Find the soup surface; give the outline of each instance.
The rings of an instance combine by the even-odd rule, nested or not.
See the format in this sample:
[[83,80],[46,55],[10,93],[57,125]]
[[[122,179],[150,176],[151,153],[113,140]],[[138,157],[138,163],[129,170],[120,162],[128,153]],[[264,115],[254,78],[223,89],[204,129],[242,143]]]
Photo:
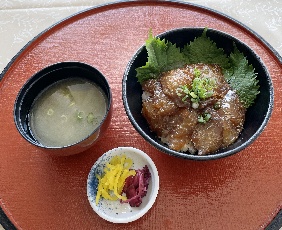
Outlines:
[[52,85],[42,92],[36,99],[31,109],[29,116],[29,123],[32,134],[42,144],[49,147],[58,147],[72,145],[82,140],[92,133],[100,124],[106,113],[106,97],[99,86],[89,81],[76,78],[62,80]]

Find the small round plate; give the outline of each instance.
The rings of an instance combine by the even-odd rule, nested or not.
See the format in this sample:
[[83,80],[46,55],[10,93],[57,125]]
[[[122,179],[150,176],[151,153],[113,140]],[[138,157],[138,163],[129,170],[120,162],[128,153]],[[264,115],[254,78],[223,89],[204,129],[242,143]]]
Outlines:
[[[140,150],[132,147],[119,147],[108,151],[101,156],[95,163],[92,167],[88,176],[87,183],[87,193],[88,199],[92,208],[99,216],[108,221],[115,223],[128,223],[138,219],[144,215],[153,205],[155,201],[158,194],[159,186],[159,178],[157,169],[153,161],[147,154]],[[142,204],[138,207],[132,207],[127,203],[121,204],[119,200],[115,201],[111,201],[101,198],[97,206],[95,201],[97,192],[98,182],[96,175],[101,173],[107,162],[109,162],[112,157],[118,155],[122,155],[124,154],[133,160],[133,169],[142,169],[146,165],[147,165],[151,174],[151,178],[149,183],[148,190],[146,196],[142,198]]]

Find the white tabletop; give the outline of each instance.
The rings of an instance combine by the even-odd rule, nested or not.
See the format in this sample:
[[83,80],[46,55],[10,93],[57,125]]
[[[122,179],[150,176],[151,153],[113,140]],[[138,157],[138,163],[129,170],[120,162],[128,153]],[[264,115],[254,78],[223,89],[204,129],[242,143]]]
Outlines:
[[[38,34],[49,27],[53,24],[73,14],[91,7],[112,2],[108,0],[20,0],[0,0],[0,73],[16,54],[32,39]],[[253,30],[263,38],[282,56],[282,0],[194,0],[185,2],[201,5],[216,10],[229,16],[241,22]],[[0,224],[0,230],[2,229]]]

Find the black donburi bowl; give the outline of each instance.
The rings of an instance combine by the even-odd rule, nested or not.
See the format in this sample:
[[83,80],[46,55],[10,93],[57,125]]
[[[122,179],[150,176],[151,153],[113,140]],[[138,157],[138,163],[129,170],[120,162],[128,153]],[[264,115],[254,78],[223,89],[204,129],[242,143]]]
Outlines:
[[[254,142],[257,137],[261,134],[270,118],[273,107],[274,99],[274,94],[273,85],[267,69],[258,55],[249,47],[241,41],[230,35],[220,31],[212,29],[207,29],[207,36],[211,38],[219,48],[223,48],[226,54],[229,55],[234,49],[234,43],[247,59],[249,63],[255,68],[255,72],[258,74],[257,78],[259,81],[260,89],[260,93],[257,97],[255,103],[247,109],[245,120],[244,127],[238,139],[231,145],[223,149],[218,150],[215,154],[200,156],[187,153],[179,152],[169,149],[167,145],[161,142],[154,132],[151,131],[146,120],[141,114],[142,104],[142,88],[136,77],[136,68],[145,65],[147,61],[147,52],[144,44],[133,56],[127,66],[123,77],[122,90],[122,96],[125,109],[128,117],[134,127],[146,141],[162,152],[181,158],[197,160],[208,160],[222,158],[236,153],[242,150]],[[204,28],[179,28],[164,33],[157,36],[162,39],[164,38],[169,41],[176,44],[178,47],[182,47],[203,33]]]
[[[110,87],[104,75],[95,68],[87,64],[79,62],[60,62],[47,67],[34,74],[24,85],[19,92],[14,105],[14,119],[16,127],[23,138],[33,145],[41,148],[53,156],[64,156],[76,154],[85,151],[96,143],[105,133],[110,123],[112,115],[112,96]],[[29,126],[29,113],[34,101],[39,94],[51,85],[61,80],[66,79],[75,78],[73,77],[84,79],[97,84],[104,92],[106,99],[106,113],[98,127],[89,135],[76,143],[66,146],[56,146],[52,147],[46,146],[38,141],[34,136]]]

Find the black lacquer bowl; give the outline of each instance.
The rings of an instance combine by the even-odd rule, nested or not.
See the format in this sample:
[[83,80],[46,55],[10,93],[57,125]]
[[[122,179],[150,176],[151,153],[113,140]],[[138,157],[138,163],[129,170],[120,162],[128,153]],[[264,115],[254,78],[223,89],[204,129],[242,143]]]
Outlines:
[[[234,50],[234,42],[237,47],[244,55],[255,70],[260,87],[260,93],[257,97],[254,104],[247,109],[245,120],[244,127],[238,139],[231,145],[223,149],[218,150],[215,154],[200,156],[187,153],[179,152],[169,149],[167,145],[161,142],[154,132],[151,131],[146,120],[141,114],[142,104],[142,88],[136,77],[136,68],[146,65],[147,59],[147,52],[144,44],[133,56],[127,66],[123,77],[122,90],[122,96],[125,109],[128,117],[134,127],[146,141],[159,150],[165,153],[181,158],[197,160],[207,160],[216,159],[232,155],[242,150],[254,142],[264,129],[268,122],[272,112],[274,100],[274,93],[272,81],[267,69],[258,55],[249,47],[241,41],[230,35],[220,31],[212,29],[207,29],[207,36],[216,43],[218,48],[223,48],[225,53],[228,55]],[[169,41],[176,44],[178,47],[182,47],[197,37],[202,35],[204,28],[179,28],[164,33],[157,36],[162,39],[164,38]]]
[[[84,63],[78,62],[61,62],[48,66],[34,74],[24,85],[19,92],[14,105],[14,120],[17,128],[22,137],[35,146],[39,147],[54,156],[64,156],[76,154],[85,151],[96,143],[103,135],[107,129],[110,123],[112,115],[112,96],[110,87],[105,76],[94,67]],[[104,93],[106,101],[106,113],[99,125],[93,132],[78,142],[65,146],[47,146],[41,143],[34,136],[29,125],[29,112],[34,102],[39,94],[50,86],[59,81],[73,77],[87,80],[94,83],[100,87]]]

